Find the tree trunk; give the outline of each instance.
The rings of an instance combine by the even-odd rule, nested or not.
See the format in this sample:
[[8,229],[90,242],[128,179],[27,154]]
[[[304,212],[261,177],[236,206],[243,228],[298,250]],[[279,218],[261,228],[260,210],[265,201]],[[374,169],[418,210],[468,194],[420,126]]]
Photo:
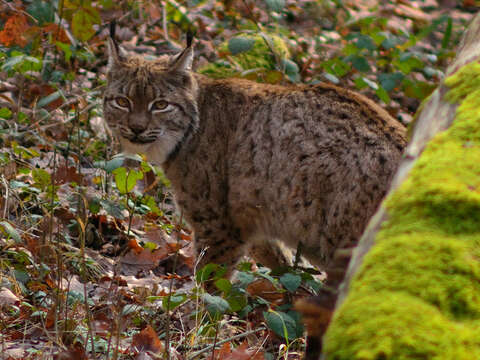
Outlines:
[[346,360],[391,359],[480,359],[480,63],[480,14],[474,18],[461,42],[456,59],[447,71],[445,79],[419,110],[412,137],[386,199],[366,230],[351,260],[346,277],[341,287],[333,318],[324,338],[324,359]]

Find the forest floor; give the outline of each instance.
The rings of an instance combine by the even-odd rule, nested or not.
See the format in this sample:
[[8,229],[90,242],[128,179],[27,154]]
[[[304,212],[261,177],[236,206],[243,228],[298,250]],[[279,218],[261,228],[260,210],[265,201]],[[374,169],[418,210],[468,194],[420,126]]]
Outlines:
[[[212,264],[202,269],[196,269],[191,232],[174,207],[168,181],[160,169],[137,157],[114,156],[118,149],[102,121],[102,92],[105,82],[105,44],[109,23],[116,18],[118,42],[129,51],[151,55],[176,52],[184,46],[185,31],[195,30],[196,69],[210,76],[233,76],[274,83],[326,81],[362,92],[385,107],[397,119],[407,125],[412,122],[415,111],[440,80],[464,29],[476,10],[474,1],[425,0],[411,1],[267,0],[126,2],[75,0],[60,2],[19,0],[0,3],[0,359],[152,359],[166,356],[181,359],[301,359],[305,346],[302,321],[293,307],[294,300],[315,294],[321,286],[321,276],[313,269],[294,268],[271,270],[243,260],[233,281],[224,277],[222,267]],[[202,288],[209,281],[219,290],[209,295]],[[274,35],[283,46],[267,46]],[[261,39],[253,44],[248,39],[253,36]]]

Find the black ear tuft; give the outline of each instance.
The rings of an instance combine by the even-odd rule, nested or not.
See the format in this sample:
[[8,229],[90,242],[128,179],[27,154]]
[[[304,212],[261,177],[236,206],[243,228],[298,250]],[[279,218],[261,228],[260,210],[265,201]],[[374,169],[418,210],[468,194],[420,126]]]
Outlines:
[[115,19],[111,21],[110,24],[109,28],[110,32],[110,37],[113,39],[115,39],[116,24],[116,20]]
[[192,44],[193,39],[194,35],[194,33],[190,28],[187,32],[186,37],[187,35],[186,39],[187,43],[187,48],[191,46]]

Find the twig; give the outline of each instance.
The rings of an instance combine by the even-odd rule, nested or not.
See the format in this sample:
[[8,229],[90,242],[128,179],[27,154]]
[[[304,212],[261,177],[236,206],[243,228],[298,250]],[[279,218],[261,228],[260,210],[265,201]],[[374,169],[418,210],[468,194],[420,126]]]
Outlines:
[[[55,305],[56,309],[54,315],[54,326],[56,339],[55,340],[59,343],[61,340],[59,334],[58,322],[61,309],[60,293],[62,285],[62,275],[61,271],[60,260],[59,247],[55,245],[55,250],[57,266],[57,288],[55,292]],[[53,162],[53,169],[51,177],[51,188],[52,186],[51,194],[49,214],[48,233],[48,238],[49,246],[53,246],[53,222],[55,199],[55,181],[57,169],[57,149],[58,148],[54,147]],[[58,244],[58,236],[56,240]]]
[[[87,269],[85,251],[86,230],[88,221],[88,215],[86,211],[88,208],[85,197],[79,191],[77,197],[78,202],[77,213],[77,221],[80,226],[80,251],[82,262],[82,274],[84,298],[84,303],[87,319],[88,335],[86,338],[85,348],[88,349],[88,337],[90,337],[92,351],[92,356],[94,360],[97,358],[95,348],[94,338],[92,324],[92,316],[88,302],[87,281]],[[79,118],[80,114],[78,110],[78,106],[75,106],[75,122],[72,130],[72,134],[76,127],[77,132],[77,139],[80,139],[80,129]],[[77,163],[77,172],[81,174],[80,160]],[[77,153],[81,153],[81,149],[79,148]],[[80,147],[80,143],[77,144]]]
[[5,187],[5,191],[4,204],[3,218],[6,219],[7,217],[7,213],[9,197],[9,187],[5,177],[3,173],[1,177],[2,179],[2,181]]
[[212,345],[212,349],[211,360],[212,360],[216,359],[214,358],[215,352],[215,348],[217,344],[218,335],[219,329],[220,320],[218,320],[216,326],[215,330],[215,334],[214,341]]
[[[179,235],[180,229],[178,228],[176,239],[177,243],[172,272],[172,274],[169,285],[169,291],[167,299],[166,320],[166,336],[165,345],[167,357],[167,360],[170,360],[170,303],[173,286],[173,282],[174,278],[173,274],[175,273],[177,265],[179,248],[179,240],[180,236]],[[181,212],[180,219],[179,223],[182,224],[183,218],[183,212]]]
[[164,34],[165,39],[168,43],[170,42],[169,38],[167,22],[167,15],[166,6],[166,2],[162,1],[162,27]]
[[191,360],[204,353],[210,351],[213,347],[222,345],[225,343],[242,338],[255,333],[266,330],[265,326],[260,328],[244,332],[244,333],[236,335],[218,342],[216,344],[209,345],[203,349],[196,352],[187,357],[187,360]]

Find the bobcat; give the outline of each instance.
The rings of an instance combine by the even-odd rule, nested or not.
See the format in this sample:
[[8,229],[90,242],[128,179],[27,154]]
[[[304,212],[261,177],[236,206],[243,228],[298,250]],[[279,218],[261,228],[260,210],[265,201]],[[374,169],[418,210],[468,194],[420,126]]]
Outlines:
[[145,153],[149,160],[160,165],[171,182],[177,204],[194,230],[197,253],[208,247],[200,264],[212,262],[232,267],[249,248],[256,260],[268,266],[277,264],[270,239],[278,239],[290,247],[296,247],[301,241],[304,257],[326,270],[330,280],[336,283],[344,276],[345,264],[335,276],[338,265],[336,254],[355,245],[386,192],[406,144],[404,127],[376,104],[362,95],[329,84],[281,86],[257,83],[241,79],[214,80],[192,72],[193,51],[190,40],[182,52],[173,56],[163,55],[153,60],[125,55],[113,39],[108,38],[107,85],[103,102],[105,119],[126,153]]

